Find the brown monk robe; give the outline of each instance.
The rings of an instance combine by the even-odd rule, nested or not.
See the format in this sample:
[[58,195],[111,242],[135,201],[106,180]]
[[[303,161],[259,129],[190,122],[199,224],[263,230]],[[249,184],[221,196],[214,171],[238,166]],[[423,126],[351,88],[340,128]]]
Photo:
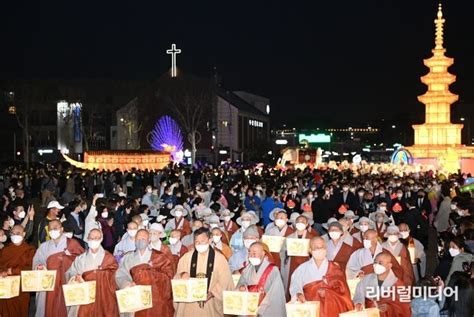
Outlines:
[[[35,248],[22,241],[21,242],[9,244],[0,250],[0,275],[6,276],[9,275],[19,275],[22,270],[32,270],[32,260],[35,252]],[[0,316],[10,316],[27,317],[28,315],[30,293],[20,291],[19,296],[8,299],[0,299]],[[20,226],[14,226],[12,229],[12,235],[19,235],[24,236],[24,229]]]
[[349,311],[353,309],[353,305],[349,288],[347,284],[344,271],[335,263],[328,261],[328,269],[326,275],[324,276],[325,280],[318,280],[305,285],[303,288],[304,296],[307,301],[320,301],[320,317],[328,317],[339,316],[340,313]]
[[223,225],[223,227],[222,228],[225,233],[227,239],[228,239],[229,242],[231,238],[234,233],[238,230],[239,230],[239,227],[234,221],[230,220],[230,221],[226,223],[224,220]]
[[151,258],[149,263],[136,265],[129,271],[135,284],[140,285],[152,285],[152,295],[153,306],[152,308],[136,312],[134,316],[137,317],[150,317],[155,316],[172,317],[174,313],[171,284],[171,280],[175,274],[175,267],[170,256],[160,251],[152,250]]
[[101,265],[98,269],[85,272],[81,275],[84,281],[96,281],[96,295],[95,302],[87,305],[80,305],[78,312],[78,317],[86,317],[93,316],[97,317],[102,316],[118,316],[119,313],[115,293],[116,290],[115,273],[119,267],[113,255],[106,251],[105,250],[105,255]]
[[[296,268],[301,264],[305,262],[309,259],[309,253],[308,256],[288,256],[283,264],[284,268],[281,270],[286,273],[284,273],[284,285],[286,276],[287,278],[286,289],[288,294],[289,287],[291,283],[291,277]],[[297,230],[293,233],[288,236],[288,238],[293,238],[310,239],[318,235],[314,229],[310,232],[305,229],[303,232]],[[308,223],[306,216],[299,216],[296,220],[296,226],[299,223],[304,223],[307,227]]]
[[413,268],[411,261],[409,252],[406,246],[402,245],[399,255],[400,259],[400,264],[397,260],[396,257],[392,254],[390,250],[385,248],[383,250],[391,254],[392,256],[392,270],[397,278],[406,286],[413,286],[415,283],[415,278]]
[[47,270],[55,270],[57,271],[54,291],[46,292],[46,312],[45,316],[66,317],[67,313],[65,303],[62,286],[63,284],[67,284],[68,281],[65,280],[65,274],[73,262],[75,258],[84,252],[84,250],[76,239],[67,239],[67,246],[65,250],[61,252],[53,254],[48,257],[46,264]]
[[[345,243],[342,243],[342,245],[340,249],[332,261],[332,262],[337,263],[337,265],[341,268],[343,272],[345,272],[346,266],[349,259],[352,253],[356,250],[360,248],[360,247],[361,246],[357,247],[353,244],[353,246],[351,246]],[[352,240],[356,241],[356,238]]]

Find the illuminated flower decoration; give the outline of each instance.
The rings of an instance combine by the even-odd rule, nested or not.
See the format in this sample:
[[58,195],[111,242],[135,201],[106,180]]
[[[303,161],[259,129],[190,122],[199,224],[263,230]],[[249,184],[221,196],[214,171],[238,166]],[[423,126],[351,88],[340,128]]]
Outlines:
[[184,156],[179,154],[184,152],[183,151],[184,144],[183,140],[183,136],[180,128],[176,121],[169,116],[162,116],[156,123],[153,129],[150,133],[150,138],[149,142],[153,150],[160,151],[170,152],[174,162],[181,162]]
[[397,202],[397,204],[396,202],[392,208],[392,211],[396,213],[398,213],[402,211],[403,209],[401,205]]

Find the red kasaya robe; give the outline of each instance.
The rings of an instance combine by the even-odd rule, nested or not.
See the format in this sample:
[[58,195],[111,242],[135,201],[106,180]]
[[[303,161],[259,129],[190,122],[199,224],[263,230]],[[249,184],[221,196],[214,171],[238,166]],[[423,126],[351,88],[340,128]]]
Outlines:
[[[345,272],[346,266],[351,254],[356,250],[359,249],[342,242],[342,245],[338,252],[332,261],[338,264],[344,273]],[[357,240],[353,238],[354,242]]]
[[46,262],[46,266],[48,270],[55,270],[57,271],[54,291],[46,292],[46,302],[45,317],[66,317],[67,313],[65,303],[62,286],[63,284],[67,284],[68,281],[65,280],[65,274],[75,260],[75,258],[84,252],[84,250],[78,242],[74,239],[67,239],[67,246],[64,251],[53,254],[49,256]]
[[171,280],[175,274],[175,267],[170,257],[160,251],[152,250],[152,254],[149,263],[135,266],[130,271],[134,283],[138,285],[151,285],[152,289],[152,296],[153,306],[152,308],[136,312],[134,317],[152,317],[156,316],[165,317],[172,317],[174,313],[173,301],[172,296]]
[[[405,286],[413,286],[415,283],[415,278],[413,268],[411,261],[409,252],[406,246],[402,246],[399,256],[400,256],[401,263],[400,264],[392,254],[392,269],[392,270],[399,280],[402,281]],[[384,249],[385,252],[391,253],[388,249]]]
[[180,229],[176,229],[179,230],[181,233],[181,237],[183,237],[192,233],[192,230],[189,221],[183,218],[180,219],[180,221],[177,221],[175,217],[174,222],[175,220],[175,228],[178,228],[178,224],[182,222],[183,222],[182,228]]
[[[0,250],[0,272],[4,272],[11,268],[12,275],[19,275],[22,270],[32,270],[32,262],[35,252],[35,248],[27,243],[23,243],[18,246],[10,244]],[[9,299],[0,299],[0,316],[10,316],[27,317],[29,305],[30,293],[26,292],[21,292],[20,288],[20,295]]]
[[[384,249],[385,252],[391,256],[392,270],[394,274],[399,280],[403,280],[404,272],[404,270],[393,255],[388,251]],[[361,268],[361,272],[362,270],[366,275],[372,273],[374,273],[373,264],[369,264]]]
[[[303,288],[304,296],[307,301],[320,301],[320,317],[328,317],[339,316],[339,313],[350,311],[354,307],[352,302],[349,288],[347,284],[344,271],[336,264],[331,261],[329,261],[328,269],[326,274],[323,279],[306,284]],[[324,290],[324,295],[322,298],[318,290]]]
[[[395,288],[394,298],[391,293],[389,297],[384,297],[377,301],[377,307],[382,305],[386,305],[387,309],[385,312],[380,311],[380,317],[405,317],[412,316],[410,304],[410,301],[402,302],[399,295]],[[365,304],[365,308],[371,308],[376,307],[374,301],[366,299]],[[399,280],[392,286],[396,288],[399,287],[404,287],[404,283]]]
[[226,234],[226,238],[227,238],[229,242],[231,238],[234,233],[238,230],[239,230],[239,226],[234,222],[232,220],[228,223],[225,223],[224,221],[224,228],[223,228]]
[[78,310],[78,317],[87,317],[92,316],[97,317],[118,316],[119,312],[115,292],[116,291],[115,272],[119,268],[114,256],[107,251],[106,250],[104,258],[98,269],[85,272],[81,275],[84,281],[96,281],[96,293],[95,302],[87,305],[81,305]]

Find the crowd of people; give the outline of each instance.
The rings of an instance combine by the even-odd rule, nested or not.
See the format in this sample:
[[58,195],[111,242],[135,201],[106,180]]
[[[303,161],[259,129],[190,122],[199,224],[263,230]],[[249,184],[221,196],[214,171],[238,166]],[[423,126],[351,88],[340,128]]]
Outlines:
[[[258,316],[271,317],[285,316],[285,302],[320,301],[320,317],[332,317],[348,311],[377,307],[382,316],[473,316],[473,284],[471,279],[474,245],[473,201],[471,194],[459,191],[470,175],[448,175],[418,168],[363,163],[359,165],[329,163],[314,169],[278,169],[266,166],[208,166],[192,168],[174,165],[159,171],[85,171],[63,166],[47,166],[29,169],[10,167],[4,170],[0,182],[0,190],[4,193],[0,209],[0,278],[18,274],[25,270],[57,270],[54,291],[32,294],[22,291],[18,297],[0,300],[0,316],[28,316],[31,311],[37,316],[119,316],[115,291],[137,285],[151,285],[153,308],[136,312],[135,316],[223,316],[223,290],[260,292]],[[207,301],[193,303],[173,302],[171,279],[208,278]],[[66,307],[61,285],[96,280],[96,296],[94,304]],[[279,251],[269,247],[269,237],[292,239],[309,239],[308,254],[289,255],[283,239]],[[436,290],[417,297],[414,289]],[[447,294],[446,290],[455,290],[455,296]],[[427,262],[433,269],[427,274]],[[388,289],[397,289],[386,297]],[[429,249],[436,251],[428,258]]]

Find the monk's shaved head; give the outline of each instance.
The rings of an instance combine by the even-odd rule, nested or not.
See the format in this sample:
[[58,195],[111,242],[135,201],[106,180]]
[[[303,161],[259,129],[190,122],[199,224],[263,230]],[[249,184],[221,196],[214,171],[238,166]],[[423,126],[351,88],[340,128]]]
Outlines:
[[375,239],[377,239],[378,235],[376,231],[372,229],[368,229],[364,234],[364,239],[371,240],[371,241]]
[[249,257],[253,257],[263,259],[263,258],[265,255],[265,247],[263,243],[257,241],[257,242],[252,243],[252,244],[249,249]]
[[102,231],[99,229],[95,228],[91,230],[88,235],[88,240],[98,240],[102,239],[103,235]]
[[63,228],[61,221],[57,219],[53,219],[55,220],[51,220],[48,225],[49,230],[56,230],[54,229],[58,230],[62,228]]
[[387,271],[391,269],[392,267],[392,255],[386,251],[384,251],[382,252],[375,257],[374,263],[379,264],[385,267]]
[[327,246],[326,241],[326,240],[319,236],[317,236],[310,239],[310,247],[312,251],[316,250],[317,249],[326,249]]
[[12,227],[11,232],[12,235],[22,235],[25,231],[24,227],[21,225],[16,225]]
[[405,223],[400,223],[398,227],[399,227],[399,231],[409,231],[409,226]]
[[136,239],[138,240],[142,239],[147,240],[149,240],[149,232],[145,229],[142,229],[138,230],[138,231],[136,235]]

